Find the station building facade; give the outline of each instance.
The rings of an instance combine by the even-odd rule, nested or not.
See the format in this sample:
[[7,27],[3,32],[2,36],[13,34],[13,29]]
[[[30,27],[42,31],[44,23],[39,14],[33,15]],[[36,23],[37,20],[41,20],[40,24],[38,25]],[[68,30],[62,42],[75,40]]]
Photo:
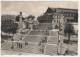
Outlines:
[[78,9],[74,9],[60,8],[52,8],[48,7],[47,11],[41,16],[40,15],[37,19],[41,25],[42,24],[44,23],[46,24],[42,26],[45,26],[47,24],[52,24],[51,27],[49,26],[50,27],[46,26],[49,28],[49,27],[52,29],[57,29],[64,30],[64,25],[66,22],[67,21],[71,23],[77,23],[78,25]]

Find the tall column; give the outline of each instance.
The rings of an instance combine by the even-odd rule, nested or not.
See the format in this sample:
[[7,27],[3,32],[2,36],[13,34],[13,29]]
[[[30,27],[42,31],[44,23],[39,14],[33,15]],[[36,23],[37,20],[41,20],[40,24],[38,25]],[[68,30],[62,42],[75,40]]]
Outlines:
[[63,34],[64,34],[64,17],[62,13],[61,15],[59,25],[60,26],[59,30],[60,28],[60,33]]
[[22,12],[20,12],[19,19],[19,31],[20,33],[23,27],[22,21],[23,15],[22,17]]

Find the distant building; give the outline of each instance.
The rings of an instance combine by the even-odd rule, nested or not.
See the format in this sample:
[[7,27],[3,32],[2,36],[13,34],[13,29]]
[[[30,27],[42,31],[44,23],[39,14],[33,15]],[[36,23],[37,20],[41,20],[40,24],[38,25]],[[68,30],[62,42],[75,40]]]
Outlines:
[[40,16],[36,19],[40,22],[39,23],[43,24],[41,23],[50,23],[55,24],[53,26],[59,27],[59,23],[63,23],[64,22],[65,24],[66,20],[67,20],[71,22],[78,22],[78,10],[77,9],[73,9],[59,8],[48,8],[46,12],[41,16]]
[[45,25],[50,24],[52,24],[51,28],[50,26],[48,26],[47,27],[48,29],[50,27],[50,29],[59,29],[59,31],[62,31],[64,29],[64,25],[67,20],[72,23],[75,22],[77,23],[78,21],[78,10],[77,9],[73,9],[59,8],[48,8],[46,12],[41,16],[40,16],[36,19],[38,20],[40,24],[46,24],[41,26],[45,27]]
[[52,14],[51,15],[55,13],[62,14],[64,14],[62,15],[66,18],[64,19],[67,19],[72,22],[78,22],[78,10],[76,9],[72,9],[60,8],[48,8],[46,12],[44,14],[48,15]]
[[59,16],[59,14],[64,14],[62,15],[66,18],[64,19],[67,19],[72,22],[78,22],[78,10],[76,9],[72,9],[60,8],[48,8],[47,10],[43,15],[43,16],[38,17],[38,21],[41,23],[51,23],[54,18],[53,15],[55,15],[56,12]]

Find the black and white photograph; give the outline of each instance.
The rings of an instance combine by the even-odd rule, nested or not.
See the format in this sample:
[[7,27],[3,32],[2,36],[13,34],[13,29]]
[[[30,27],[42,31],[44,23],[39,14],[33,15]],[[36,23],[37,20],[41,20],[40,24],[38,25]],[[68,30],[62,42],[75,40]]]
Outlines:
[[1,1],[1,55],[33,55],[31,54],[40,55],[47,55],[52,56],[56,55],[57,56],[61,55],[65,56],[68,55],[73,56],[78,55],[78,2],[76,1]]

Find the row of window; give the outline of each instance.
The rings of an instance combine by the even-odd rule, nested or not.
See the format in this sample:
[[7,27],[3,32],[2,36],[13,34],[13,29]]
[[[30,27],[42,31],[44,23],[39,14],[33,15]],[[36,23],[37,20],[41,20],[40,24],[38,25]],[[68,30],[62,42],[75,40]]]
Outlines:
[[[76,15],[77,16],[79,14],[75,13],[63,13],[64,16],[70,17],[74,17]],[[58,14],[54,14],[53,17],[54,18],[60,18],[62,16]]]

